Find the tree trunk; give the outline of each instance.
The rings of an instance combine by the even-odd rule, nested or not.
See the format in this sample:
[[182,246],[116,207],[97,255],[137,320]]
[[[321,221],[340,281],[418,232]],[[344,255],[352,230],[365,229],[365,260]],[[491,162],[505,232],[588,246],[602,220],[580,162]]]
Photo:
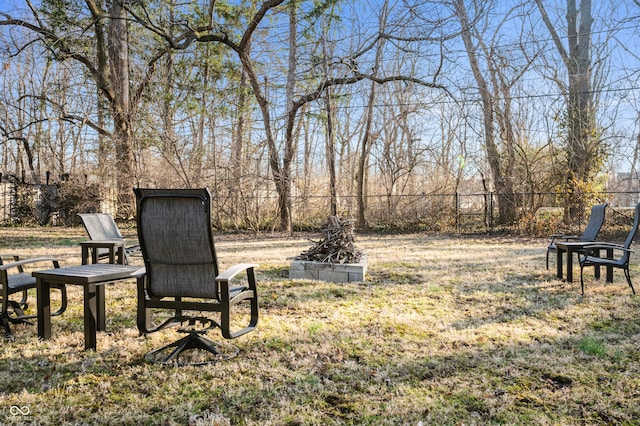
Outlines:
[[236,133],[233,138],[233,143],[231,155],[232,181],[231,189],[232,193],[231,198],[233,201],[233,207],[236,212],[236,218],[240,217],[239,213],[241,209],[241,205],[243,194],[243,177],[245,168],[243,156],[245,141],[245,123],[247,107],[247,92],[248,86],[246,73],[241,71],[238,96]]
[[[327,124],[326,143],[325,142],[327,164],[329,175],[330,203],[330,215],[337,216],[337,198],[336,165],[335,144],[332,107],[332,90],[329,86],[325,91],[325,103]],[[329,77],[329,53],[327,47],[327,39],[326,28],[323,28],[322,50],[324,59],[325,75]]]
[[512,224],[516,217],[516,210],[514,202],[512,185],[509,184],[510,176],[505,176],[502,170],[501,157],[495,138],[494,127],[494,101],[486,80],[480,68],[476,52],[471,39],[471,29],[466,9],[463,0],[455,0],[455,8],[462,28],[461,35],[467,53],[474,78],[477,84],[482,102],[484,136],[488,162],[491,171],[498,204],[499,215],[498,222],[504,224]]
[[[357,226],[363,229],[367,227],[366,213],[367,203],[367,184],[369,161],[369,156],[371,151],[372,139],[371,131],[372,127],[374,108],[376,97],[376,83],[372,80],[368,102],[365,113],[365,123],[362,138],[356,178],[357,192]],[[375,62],[373,68],[374,75],[379,67],[382,60],[385,42],[383,38],[377,45],[376,50]],[[380,34],[385,32],[388,7],[388,1],[385,0],[381,8],[379,23]]]
[[567,155],[567,163],[565,211],[565,221],[569,221],[573,218],[578,217],[580,207],[579,192],[584,184],[588,184],[594,173],[598,172],[599,164],[598,159],[600,142],[595,134],[595,106],[592,90],[591,55],[591,27],[593,20],[591,13],[592,5],[591,0],[581,0],[579,10],[576,5],[576,0],[567,0],[567,28],[568,52],[564,47],[560,38],[540,0],[536,1],[544,22],[568,71],[567,115],[566,119],[567,133],[566,149]]
[[111,5],[108,35],[109,43],[108,51],[111,68],[111,76],[114,94],[112,101],[112,106],[114,125],[113,135],[115,148],[115,155],[117,176],[116,177],[119,205],[119,216],[130,217],[134,215],[135,208],[132,189],[134,185],[134,161],[132,145],[133,145],[132,116],[129,87],[128,29],[125,12],[120,3],[114,0]]
[[331,90],[330,88],[325,92],[326,98],[327,128],[326,143],[326,150],[327,164],[329,172],[330,204],[330,214],[333,216],[337,216],[337,199],[336,176],[336,167],[335,142],[334,137],[332,116],[331,97]]
[[370,147],[371,145],[371,132],[373,116],[373,111],[376,95],[376,90],[375,83],[372,81],[367,108],[365,114],[365,124],[362,137],[360,149],[360,154],[358,162],[358,167],[356,179],[357,183],[357,224],[359,228],[367,228],[366,211],[367,204],[366,201],[366,185],[368,173]]

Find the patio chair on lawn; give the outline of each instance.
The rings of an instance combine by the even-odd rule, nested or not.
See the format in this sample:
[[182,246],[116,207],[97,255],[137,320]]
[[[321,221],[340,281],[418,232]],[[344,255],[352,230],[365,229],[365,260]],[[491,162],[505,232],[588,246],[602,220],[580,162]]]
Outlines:
[[[37,317],[36,313],[28,315],[24,312],[28,309],[28,290],[36,287],[36,279],[32,277],[31,273],[25,272],[24,268],[27,264],[32,266],[38,264],[44,265],[51,262],[54,268],[58,268],[59,264],[58,260],[48,257],[30,258],[21,260],[18,256],[12,256],[11,262],[5,263],[0,257],[0,289],[1,319],[4,330],[6,336],[11,336],[10,323],[18,324],[21,323],[26,323],[30,324],[29,320]],[[55,285],[54,287],[61,291],[61,305],[59,310],[50,315],[55,316],[62,314],[66,310],[67,304],[67,297],[65,285]],[[8,297],[21,292],[21,300],[13,300]],[[47,265],[46,269],[51,269]]]
[[[81,219],[88,235],[91,240],[125,240],[112,216],[106,213],[83,213],[78,215]],[[125,247],[125,258],[128,259],[129,255],[136,253],[140,251],[140,245],[133,245],[135,246]],[[97,248],[97,258],[100,259],[106,258],[109,254],[109,249],[105,248]]]
[[556,234],[551,235],[551,240],[548,246],[546,256],[546,269],[549,270],[549,253],[557,251],[556,241],[583,241],[581,242],[595,241],[605,219],[605,211],[608,204],[600,204],[592,206],[589,222],[581,236],[574,235]]
[[[136,188],[138,236],[147,274],[138,278],[137,286],[138,292],[137,325],[141,334],[151,333],[172,325],[180,325],[178,331],[187,335],[177,341],[148,353],[144,358],[149,362],[180,365],[201,365],[233,358],[239,350],[234,346],[223,343],[216,343],[204,337],[205,332],[218,327],[225,339],[233,339],[252,331],[258,323],[258,297],[254,272],[255,264],[238,264],[221,273],[219,272],[211,225],[210,192],[206,189],[146,189]],[[165,320],[157,326],[151,325],[152,315],[164,314]],[[246,282],[231,283],[238,274],[246,278]],[[166,310],[170,311],[167,319]]]
[[[638,203],[635,208],[633,224],[623,244],[622,245],[603,242],[595,242],[586,246],[584,255],[579,255],[579,259],[581,275],[581,284],[582,294],[584,294],[584,290],[583,269],[587,266],[601,266],[624,269],[626,280],[634,295],[636,294],[630,278],[629,268],[630,254],[634,251],[629,248],[633,241],[637,232],[640,219],[640,203]],[[605,258],[599,256],[603,250],[608,251],[613,256]],[[618,256],[614,256],[617,252]]]

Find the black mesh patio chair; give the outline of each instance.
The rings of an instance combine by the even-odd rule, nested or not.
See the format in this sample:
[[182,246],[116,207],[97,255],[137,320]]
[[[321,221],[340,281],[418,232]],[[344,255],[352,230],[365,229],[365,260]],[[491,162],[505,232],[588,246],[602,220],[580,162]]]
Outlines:
[[[26,314],[25,312],[28,308],[28,290],[36,287],[36,280],[31,274],[25,271],[24,267],[28,265],[33,266],[38,266],[43,265],[42,269],[59,268],[59,261],[53,258],[45,257],[22,259],[18,256],[11,256],[9,262],[5,262],[0,256],[0,289],[1,319],[4,330],[6,336],[11,336],[11,332],[10,323],[17,324],[23,323],[32,324],[28,321],[37,317],[37,314]],[[51,287],[61,290],[61,306],[57,311],[51,314],[53,316],[61,315],[66,309],[67,305],[67,297],[65,285],[55,285]],[[21,294],[20,300],[10,299],[10,295]],[[43,266],[51,262],[52,266]]]
[[549,253],[557,251],[556,241],[580,241],[584,242],[595,241],[605,220],[605,211],[608,204],[599,204],[592,207],[589,221],[581,236],[574,235],[556,234],[551,235],[551,240],[548,246],[546,254],[546,269],[549,270]]
[[[200,365],[232,358],[237,355],[239,349],[227,343],[216,343],[204,337],[205,332],[218,327],[225,339],[234,339],[255,329],[258,321],[258,297],[254,272],[255,264],[238,264],[221,273],[219,272],[211,225],[210,192],[206,189],[148,189],[136,188],[138,236],[147,273],[137,281],[138,294],[137,325],[141,334],[151,333],[178,324],[178,332],[187,334],[177,341],[148,353],[144,358],[149,362],[177,365]],[[152,317],[163,315],[164,319],[159,325],[152,325]],[[238,278],[246,277],[246,282]]]
[[[125,240],[117,225],[112,216],[106,213],[83,213],[79,214],[85,229],[88,235],[91,240]],[[132,245],[134,246],[125,247],[125,257],[127,260],[129,256],[140,251],[140,245]],[[97,258],[102,259],[108,257],[109,253],[108,248],[97,248]]]
[[[602,266],[623,269],[628,284],[634,295],[636,294],[630,276],[629,268],[630,256],[633,250],[629,250],[637,232],[640,219],[640,203],[638,203],[635,208],[633,224],[623,244],[622,245],[605,242],[595,242],[586,246],[584,255],[580,255],[579,259],[581,275],[581,286],[582,294],[584,294],[584,286],[583,271],[586,266]],[[610,258],[604,258],[599,255],[603,252],[608,250],[614,255]]]

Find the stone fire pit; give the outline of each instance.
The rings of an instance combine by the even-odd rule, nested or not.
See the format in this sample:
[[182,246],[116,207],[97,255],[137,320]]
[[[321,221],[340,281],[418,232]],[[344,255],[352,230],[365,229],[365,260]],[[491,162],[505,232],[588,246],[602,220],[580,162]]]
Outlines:
[[342,283],[364,281],[366,277],[367,263],[366,256],[354,246],[354,225],[352,219],[340,219],[335,216],[329,216],[323,227],[324,238],[316,242],[311,248],[292,260],[290,266],[289,279],[305,279],[326,281]]

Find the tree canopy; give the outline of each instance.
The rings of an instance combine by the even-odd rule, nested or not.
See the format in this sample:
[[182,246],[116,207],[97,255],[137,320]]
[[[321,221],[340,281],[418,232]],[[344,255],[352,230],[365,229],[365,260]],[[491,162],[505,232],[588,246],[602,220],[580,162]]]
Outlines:
[[[402,214],[398,195],[421,193],[454,193],[469,185],[498,193],[500,221],[511,224],[542,202],[523,194],[595,191],[601,174],[636,170],[640,137],[638,32],[640,9],[635,0],[609,1],[593,4],[588,0],[485,1],[469,0],[371,0],[357,3],[338,0],[192,1],[14,0],[0,7],[0,41],[3,70],[0,79],[4,96],[0,101],[0,171],[40,182],[45,172],[98,181],[103,201],[116,206],[121,216],[132,216],[132,186],[210,186],[220,210],[236,220],[235,226],[267,226],[291,231],[292,216],[318,197],[329,197],[328,213],[346,212],[356,217],[360,226],[366,225],[368,201],[373,196],[385,197],[388,215]],[[357,205],[345,204],[348,197],[356,197]],[[567,207],[580,201],[567,196]]]

